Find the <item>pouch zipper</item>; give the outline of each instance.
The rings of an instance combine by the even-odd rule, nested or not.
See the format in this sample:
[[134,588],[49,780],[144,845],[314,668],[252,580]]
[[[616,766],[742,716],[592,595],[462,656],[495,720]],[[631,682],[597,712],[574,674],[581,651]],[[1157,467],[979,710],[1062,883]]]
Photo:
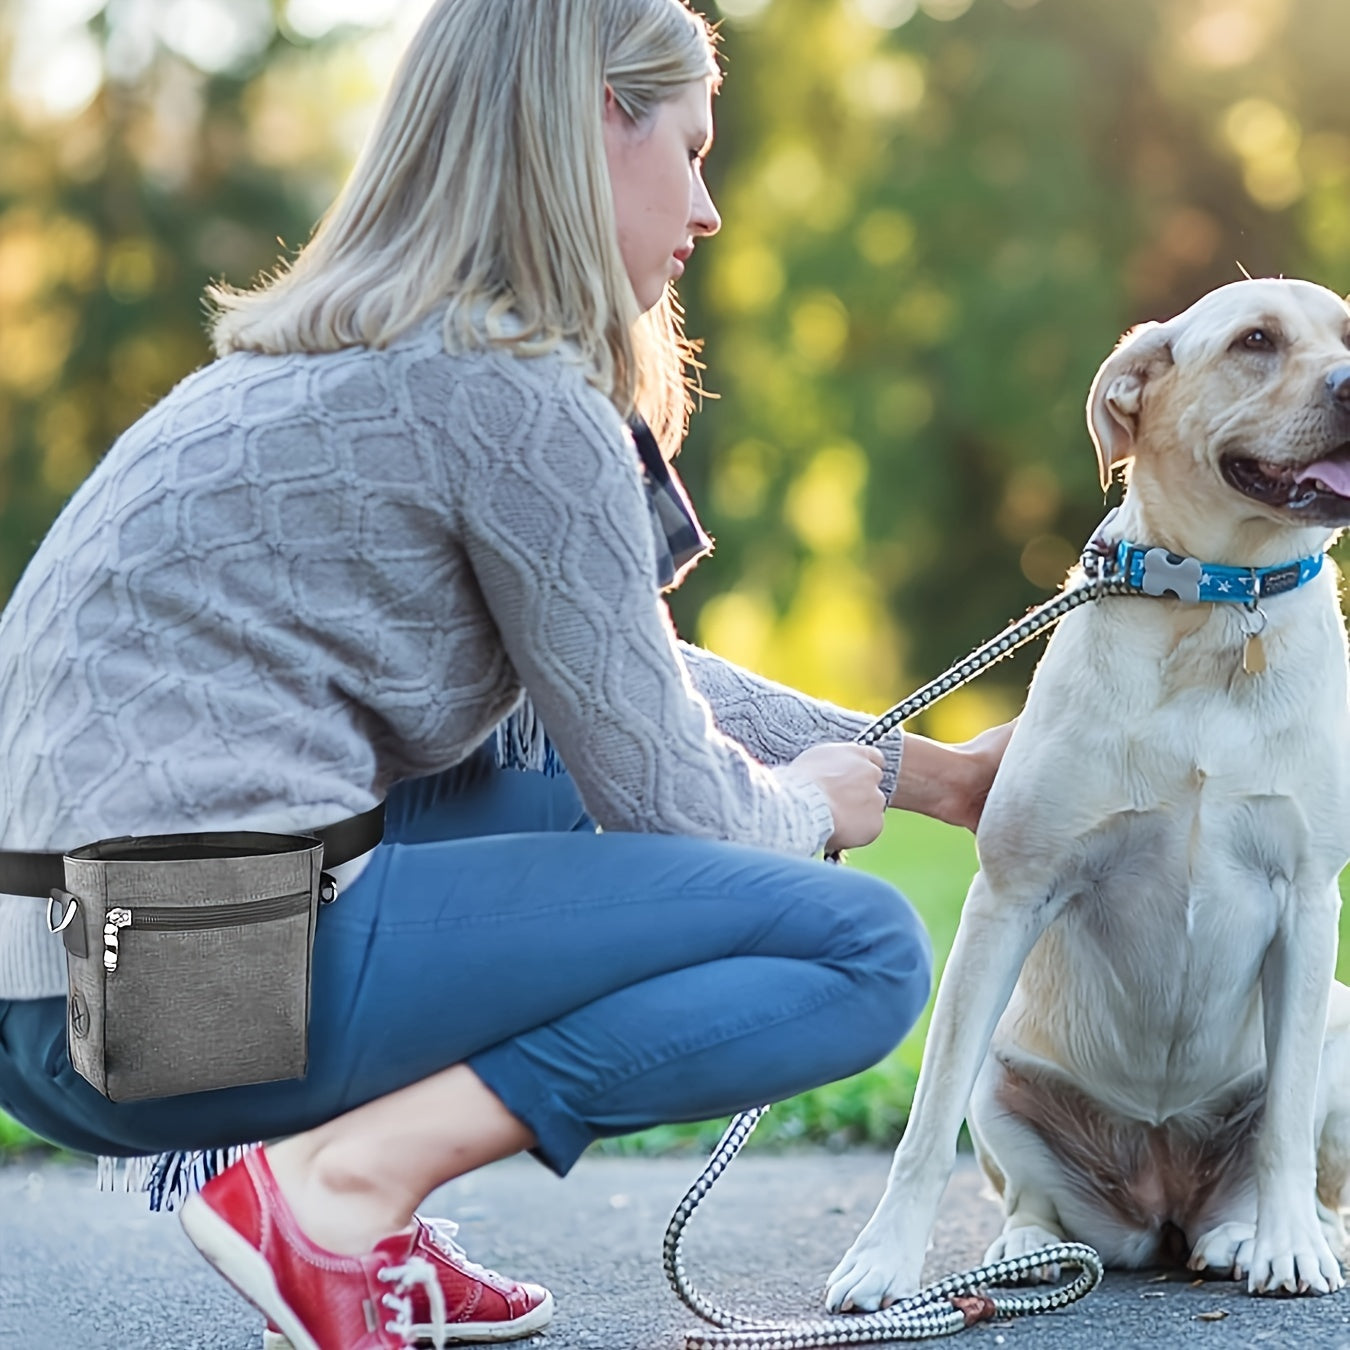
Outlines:
[[120,953],[120,932],[127,928],[165,932],[188,932],[249,925],[282,919],[307,911],[311,900],[310,892],[306,891],[288,895],[235,903],[186,908],[156,906],[114,907],[107,911],[103,930],[104,946],[103,962],[106,973],[117,971]]

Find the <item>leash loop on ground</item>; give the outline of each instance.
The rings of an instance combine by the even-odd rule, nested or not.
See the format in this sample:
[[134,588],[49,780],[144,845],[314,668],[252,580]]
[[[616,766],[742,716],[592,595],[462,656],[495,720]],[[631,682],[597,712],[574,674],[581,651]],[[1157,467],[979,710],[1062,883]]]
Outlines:
[[[686,1276],[681,1251],[685,1229],[695,1210],[743,1146],[769,1107],[758,1107],[735,1116],[704,1169],[677,1207],[664,1236],[664,1267],[675,1293],[689,1309],[719,1330],[686,1333],[686,1350],[812,1350],[816,1348],[917,1340],[952,1334],[980,1320],[1058,1310],[1077,1301],[1095,1288],[1103,1276],[1101,1260],[1091,1247],[1077,1243],[1061,1243],[964,1272],[954,1273],[880,1312],[836,1317],[775,1322],[743,1316],[721,1309],[691,1284]],[[1054,1265],[1080,1272],[1068,1285],[1048,1290],[1010,1292],[997,1286],[1017,1282],[1039,1268]]]
[[[663,1243],[663,1265],[674,1292],[693,1313],[720,1330],[686,1334],[686,1350],[811,1350],[822,1347],[916,1340],[951,1334],[992,1316],[1039,1313],[1066,1307],[1085,1296],[1100,1283],[1103,1272],[1099,1255],[1086,1244],[1063,1243],[949,1276],[879,1312],[778,1323],[745,1317],[720,1308],[688,1282],[681,1254],[684,1231],[693,1214],[769,1108],[751,1108],[734,1117],[704,1168],[673,1213]],[[971,652],[968,656],[885,712],[854,739],[860,744],[874,744],[913,716],[963,685],[1083,604],[1111,595],[1141,595],[1101,552],[1095,538],[1083,554],[1083,580],[1034,609]],[[1050,1265],[1080,1272],[1069,1284],[1050,1290],[1012,1292],[997,1288]]]

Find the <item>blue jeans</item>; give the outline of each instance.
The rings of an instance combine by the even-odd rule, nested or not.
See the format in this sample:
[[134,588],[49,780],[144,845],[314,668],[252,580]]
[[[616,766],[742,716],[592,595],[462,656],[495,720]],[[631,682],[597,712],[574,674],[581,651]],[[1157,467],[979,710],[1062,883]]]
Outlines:
[[670,1122],[707,1119],[785,1097],[864,1069],[890,1052],[917,1018],[929,993],[931,956],[927,935],[907,902],[891,886],[860,872],[736,845],[686,837],[595,833],[569,778],[497,769],[485,746],[453,771],[399,785],[389,796],[386,837],[357,881],[319,916],[314,950],[309,1069],[301,1079],[139,1102],[111,1103],[75,1073],[67,1057],[63,998],[0,1002],[0,1107],[41,1135],[73,1149],[116,1156],[232,1145],[293,1134],[464,1061],[538,1139],[537,1155],[561,1176],[592,1140]]

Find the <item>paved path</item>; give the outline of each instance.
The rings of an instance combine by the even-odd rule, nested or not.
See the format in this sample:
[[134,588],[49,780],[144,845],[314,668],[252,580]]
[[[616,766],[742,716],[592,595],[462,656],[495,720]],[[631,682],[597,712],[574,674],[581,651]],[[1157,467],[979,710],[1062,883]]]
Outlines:
[[[0,1168],[0,1350],[257,1350],[260,1320],[190,1249],[173,1217],[145,1213],[143,1197],[95,1193],[91,1167],[20,1162]],[[463,1242],[474,1257],[507,1272],[547,1283],[559,1306],[553,1325],[531,1350],[683,1350],[683,1331],[696,1325],[665,1286],[658,1256],[667,1217],[700,1166],[700,1158],[646,1160],[587,1157],[564,1183],[528,1159],[512,1160],[444,1188],[425,1209],[459,1218]],[[784,1316],[817,1316],[816,1290],[867,1216],[883,1186],[887,1159],[876,1153],[760,1155],[739,1158],[694,1220],[686,1241],[687,1263],[694,1280],[726,1306]],[[1273,1350],[1350,1350],[1350,1294],[1319,1300],[1251,1300],[1228,1282],[1198,1285],[1176,1272],[1166,1278],[1113,1274],[1087,1301],[1059,1313],[978,1326],[950,1343],[954,1350],[1087,1350],[1155,1346],[1176,1350],[1269,1347]],[[998,1224],[998,1214],[970,1160],[964,1158],[946,1198],[930,1264],[930,1277],[977,1262]]]

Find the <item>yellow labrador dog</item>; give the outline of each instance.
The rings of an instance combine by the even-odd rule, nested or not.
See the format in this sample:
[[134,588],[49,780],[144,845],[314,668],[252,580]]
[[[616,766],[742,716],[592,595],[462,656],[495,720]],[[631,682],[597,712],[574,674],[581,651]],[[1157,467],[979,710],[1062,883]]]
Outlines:
[[[978,830],[979,863],[939,992],[912,1115],[878,1208],[829,1280],[830,1309],[874,1309],[915,1290],[964,1115],[1007,1214],[991,1260],[1066,1239],[1092,1243],[1110,1265],[1140,1266],[1179,1256],[1193,1268],[1246,1279],[1249,1291],[1327,1293],[1342,1287],[1340,1207],[1350,1171],[1350,989],[1334,982],[1340,872],[1350,856],[1350,733],[1346,646],[1334,567],[1320,556],[1350,516],[1350,306],[1309,282],[1255,279],[1220,288],[1171,321],[1132,330],[1102,367],[1092,387],[1088,416],[1106,484],[1115,465],[1132,460],[1124,503],[1104,525],[1098,547],[1157,598],[1110,597],[1069,614],[1041,661]],[[1227,586],[1257,599],[1231,603]]]

